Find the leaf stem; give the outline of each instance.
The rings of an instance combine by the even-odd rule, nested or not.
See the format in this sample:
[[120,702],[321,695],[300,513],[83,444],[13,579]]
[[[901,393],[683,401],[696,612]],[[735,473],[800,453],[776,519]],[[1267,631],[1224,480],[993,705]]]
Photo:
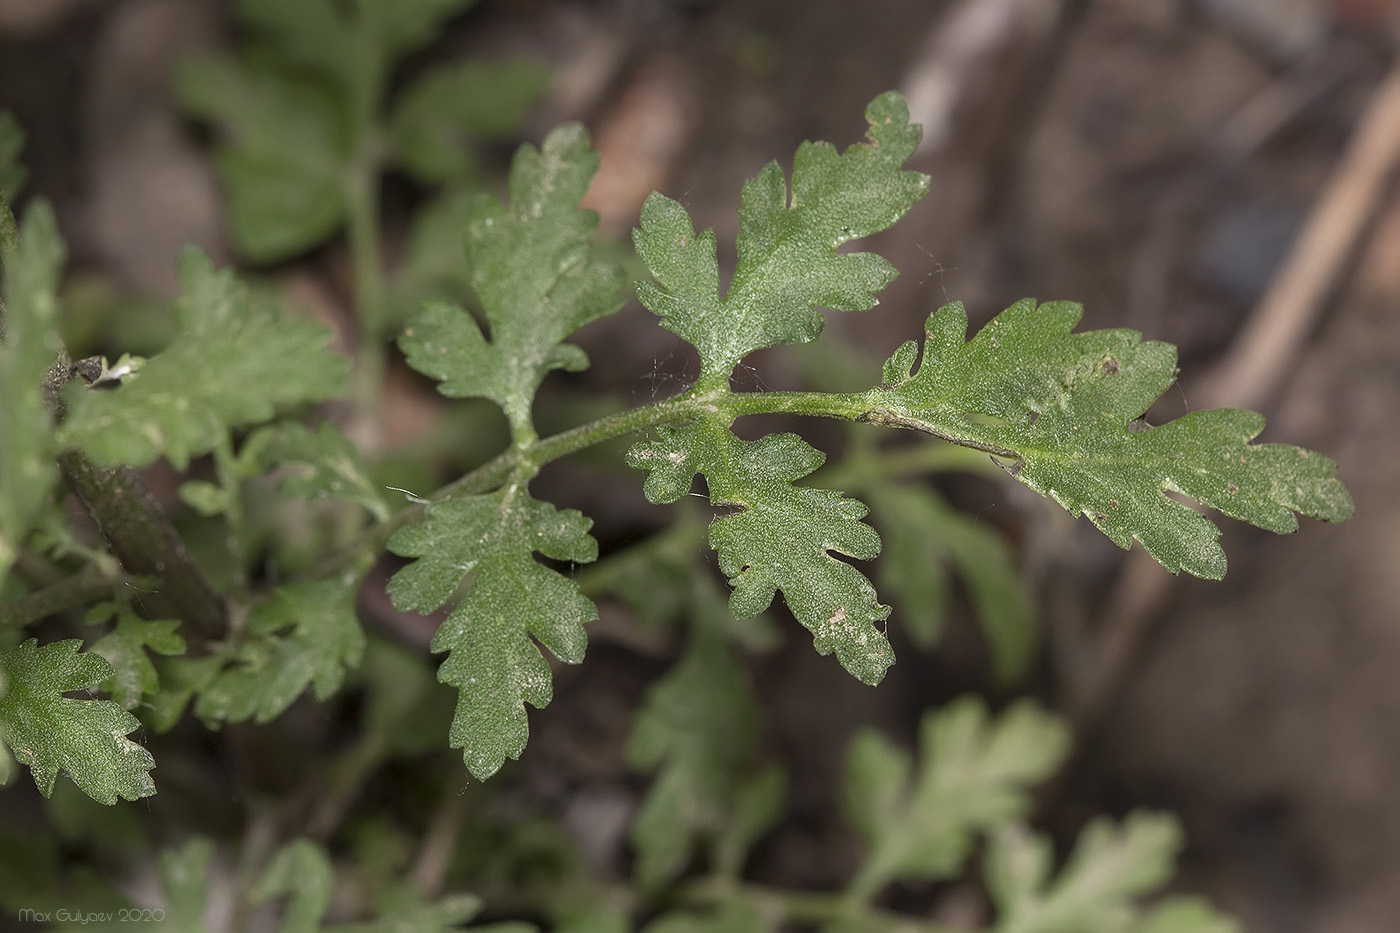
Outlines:
[[[872,417],[871,393],[783,392],[732,392],[727,389],[702,391],[697,387],[679,396],[624,411],[555,434],[527,446],[513,446],[481,466],[445,486],[428,497],[428,502],[485,492],[498,488],[522,464],[528,465],[526,475],[532,475],[548,463],[606,441],[662,425],[682,424],[704,417],[724,420],[726,424],[744,416],[768,414],[794,414],[857,422],[888,423]],[[418,501],[395,514],[391,519],[367,529],[362,535],[322,561],[309,575],[317,579],[339,571],[368,550],[380,550],[394,532],[421,517],[426,504]],[[951,436],[936,435],[952,443],[984,450],[985,445]],[[998,448],[992,453],[1015,456]]]

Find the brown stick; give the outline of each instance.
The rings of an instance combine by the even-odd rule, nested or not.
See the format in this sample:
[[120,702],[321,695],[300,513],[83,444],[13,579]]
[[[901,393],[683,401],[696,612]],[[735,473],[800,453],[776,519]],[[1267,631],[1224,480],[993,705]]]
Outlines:
[[1206,407],[1226,406],[1261,408],[1276,394],[1284,375],[1291,370],[1308,334],[1376,216],[1385,191],[1400,164],[1400,68],[1395,67],[1376,92],[1340,165],[1334,170],[1280,272],[1198,394]]

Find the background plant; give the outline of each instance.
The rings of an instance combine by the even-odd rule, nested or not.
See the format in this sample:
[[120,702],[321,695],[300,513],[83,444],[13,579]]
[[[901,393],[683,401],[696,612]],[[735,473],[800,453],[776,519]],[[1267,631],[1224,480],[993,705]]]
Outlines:
[[[547,373],[588,363],[564,338],[620,304],[620,273],[586,254],[592,220],[575,209],[595,165],[580,128],[565,128],[516,156],[507,203],[479,201],[467,225],[468,256],[480,320],[458,306],[432,302],[410,317],[400,348],[448,397],[487,397],[506,412],[511,438],[504,453],[423,502],[392,512],[339,431],[272,419],[274,411],[343,394],[347,374],[317,327],[280,318],[197,252],[182,259],[181,335],[117,391],[64,390],[65,416],[55,432],[39,390],[51,362],[53,293],[62,250],[43,206],[30,206],[7,266],[7,371],[15,374],[18,452],[0,476],[28,483],[7,497],[6,541],[37,530],[8,620],[12,629],[101,598],[87,620],[115,624],[88,653],[73,640],[17,643],[6,655],[6,742],[46,791],[61,768],[92,797],[108,802],[150,793],[150,759],[125,737],[137,724],[120,705],[147,704],[153,729],[175,726],[186,703],[210,723],[277,720],[307,687],[324,700],[362,667],[362,742],[314,769],[325,800],[307,823],[327,841],[365,769],[415,744],[401,730],[429,705],[421,667],[384,644],[368,654],[352,601],[379,543],[413,560],[389,585],[399,608],[421,611],[456,603],[433,646],[450,654],[438,676],[460,689],[450,734],[472,771],[485,778],[525,746],[525,706],[549,702],[551,674],[536,641],[563,661],[579,661],[593,605],[578,581],[535,559],[588,564],[599,553],[582,515],[530,497],[528,484],[549,461],[612,437],[648,430],[629,454],[654,502],[682,499],[699,472],[719,513],[708,534],[734,589],[728,606],[740,620],[764,612],[780,589],[796,618],[858,678],[876,682],[892,659],[880,625],[890,613],[861,571],[831,553],[867,560],[880,548],[860,501],[795,483],[821,465],[824,456],[792,433],[745,441],[729,430],[736,417],[763,412],[799,413],[915,429],[992,455],[1020,480],[1086,515],[1122,545],[1136,537],[1169,567],[1215,577],[1224,571],[1213,525],[1161,494],[1166,487],[1273,530],[1291,530],[1293,509],[1336,520],[1350,508],[1326,458],[1290,447],[1248,444],[1262,425],[1247,413],[1207,413],[1147,432],[1128,429],[1174,374],[1171,350],[1122,330],[1069,334],[1079,312],[1069,304],[1015,306],[965,344],[966,318],[952,305],[931,316],[922,354],[912,342],[895,351],[875,388],[859,393],[735,393],[732,370],[753,349],[817,337],[815,305],[863,311],[894,271],[880,258],[834,248],[892,223],[924,191],[925,178],[899,168],[918,139],[897,96],[871,104],[871,142],[846,151],[804,145],[790,184],[773,164],[745,187],[736,278],[720,300],[713,234],[696,234],[680,205],[657,196],[647,206],[635,242],[658,282],[639,289],[643,302],[701,353],[701,379],[682,395],[540,439],[531,412],[536,391]],[[1170,902],[1140,917],[1131,899],[1163,881],[1179,838],[1167,820],[1144,817],[1090,827],[1059,881],[1052,881],[1046,844],[1015,824],[1029,809],[1024,786],[1048,775],[1064,752],[1063,727],[1024,706],[993,721],[972,701],[930,718],[917,769],[873,735],[852,748],[846,805],[870,855],[841,899],[749,889],[737,882],[747,851],[780,814],[782,772],[755,758],[753,705],[714,586],[665,561],[649,571],[683,583],[688,649],[674,672],[658,684],[640,715],[629,754],[638,768],[659,770],[634,828],[639,888],[621,905],[572,877],[550,879],[546,909],[576,928],[621,928],[628,914],[685,905],[653,922],[654,929],[761,929],[785,919],[860,929],[915,923],[873,911],[870,900],[895,878],[944,879],[963,871],[974,837],[986,833],[989,885],[1002,929],[1218,927],[1222,922],[1196,902]],[[213,478],[187,481],[181,497],[211,523],[223,555],[194,564],[216,608],[176,606],[174,619],[143,619],[133,590],[170,588],[123,571],[43,507],[56,461],[102,522],[104,491],[135,489],[129,471],[163,456],[179,469],[208,454]],[[295,580],[270,587],[253,577],[258,482],[276,470],[282,495],[344,500],[372,523]],[[300,821],[284,813],[246,851],[245,909],[293,892],[283,924],[317,924],[326,911],[334,871],[326,851],[288,831]],[[476,907],[469,899],[421,903],[379,863],[382,912],[432,929],[466,921]],[[213,856],[199,840],[171,855],[166,899],[196,915],[204,893],[175,869]],[[937,540],[967,568],[1003,560],[993,544],[965,530]],[[875,490],[903,465],[873,448],[848,474]],[[938,519],[947,513],[931,495],[891,490],[887,511]],[[1014,675],[1028,656],[1024,635],[1003,640],[999,664]],[[676,888],[697,847],[713,875]],[[61,697],[110,679],[112,701]],[[694,520],[665,541],[698,538]],[[126,532],[103,522],[115,552]],[[154,666],[145,649],[175,659]]]

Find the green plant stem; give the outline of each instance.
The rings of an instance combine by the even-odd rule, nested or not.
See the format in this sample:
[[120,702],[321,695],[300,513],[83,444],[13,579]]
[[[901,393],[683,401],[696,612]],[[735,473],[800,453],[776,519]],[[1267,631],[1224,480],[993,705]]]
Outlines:
[[[319,563],[309,575],[316,579],[338,572],[368,550],[381,550],[394,532],[419,518],[428,502],[497,489],[522,463],[528,464],[527,475],[532,475],[546,464],[608,440],[663,425],[681,425],[703,417],[722,418],[729,422],[745,416],[769,414],[794,414],[900,427],[932,433],[916,425],[885,417],[877,407],[875,393],[761,392],[699,391],[694,389],[680,396],[610,415],[550,436],[526,447],[513,447],[435,492],[432,496],[397,512],[389,521],[378,524]],[[934,433],[949,442],[1000,456],[1015,456],[1013,451],[990,449],[979,443]]]

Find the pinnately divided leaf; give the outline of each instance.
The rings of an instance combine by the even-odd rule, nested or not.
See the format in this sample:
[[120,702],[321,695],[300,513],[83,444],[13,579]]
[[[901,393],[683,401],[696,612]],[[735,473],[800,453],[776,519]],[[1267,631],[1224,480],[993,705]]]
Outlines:
[[598,156],[589,150],[587,132],[578,124],[569,124],[552,131],[538,151],[526,145],[518,150],[510,171],[508,206],[487,197],[480,200],[466,235],[474,285],[491,332],[487,337],[469,313],[445,302],[430,302],[412,317],[399,344],[412,368],[441,381],[439,392],[453,398],[485,397],[504,409],[517,436],[533,436],[530,410],[534,393],[550,370],[581,371],[589,362],[581,349],[562,341],[584,324],[617,311],[621,306],[622,272],[616,265],[588,258],[589,240],[597,225],[596,213],[577,209],[597,168]]
[[1054,860],[1052,840],[1015,823],[993,834],[987,857],[988,886],[999,916],[995,933],[1060,933],[1067,930],[1102,933],[1126,930],[1172,930],[1196,933],[1231,933],[1237,926],[1196,898],[1171,898],[1148,913],[1135,902],[1170,880],[1183,837],[1178,821],[1169,814],[1134,811],[1119,825],[1101,816],[1086,826],[1058,877],[1050,878]]
[[845,810],[869,845],[869,854],[850,890],[869,898],[887,883],[899,879],[943,879],[957,873],[970,852],[974,833],[989,831],[1023,815],[1030,807],[1029,787],[1053,773],[1068,748],[1069,734],[1063,723],[1023,700],[992,720],[980,699],[965,697],[925,716],[921,726],[917,771],[907,754],[874,730],[859,734],[848,752]]
[[966,341],[967,318],[961,304],[948,304],[929,317],[921,362],[910,372],[915,348],[907,343],[885,365],[885,384],[864,396],[869,406],[861,420],[922,431],[1006,458],[1009,472],[1025,485],[1088,518],[1121,548],[1136,540],[1167,569],[1218,580],[1227,566],[1213,522],[1167,494],[1181,494],[1236,519],[1279,533],[1297,530],[1296,512],[1329,521],[1342,521],[1352,514],[1351,498],[1334,474],[1337,464],[1322,455],[1291,445],[1250,443],[1265,426],[1261,414],[1229,409],[1193,412],[1163,426],[1138,428],[1137,420],[1174,381],[1176,356],[1170,344],[1142,340],[1138,332],[1118,329],[1071,333],[1083,310],[1076,303],[1024,301],[1014,304]]
[[921,139],[921,128],[910,124],[907,104],[896,92],[879,96],[867,107],[868,140],[839,154],[830,144],[803,142],[794,159],[791,193],[777,162],[768,165],[743,188],[737,266],[727,295],[721,299],[714,231],[697,234],[684,206],[657,193],[646,201],[634,239],[636,250],[660,284],[638,283],[637,294],[643,305],[661,317],[661,324],[696,347],[701,359],[700,388],[723,387],[737,363],[753,350],[788,343],[813,341],[824,324],[816,305],[843,311],[865,311],[877,304],[875,296],[897,275],[890,263],[873,253],[836,253],[841,244],[888,228],[927,193],[929,177],[900,168]]
[[268,310],[254,305],[243,285],[227,270],[217,270],[204,252],[189,247],[180,258],[180,278],[184,293],[177,306],[182,332],[169,347],[149,360],[139,374],[114,391],[85,391],[75,385],[65,394],[70,412],[58,434],[62,445],[81,448],[100,466],[145,466],[162,455],[183,471],[191,458],[213,449],[233,427],[269,420],[279,408],[336,397],[344,392],[348,379],[348,360],[326,348],[332,334],[323,326],[308,320],[281,321]]
[[832,556],[832,552],[859,560],[873,559],[881,549],[879,535],[862,520],[868,511],[865,505],[838,492],[792,485],[821,465],[826,456],[793,434],[772,435],[746,442],[715,421],[699,421],[681,428],[660,427],[653,439],[636,444],[628,453],[629,465],[649,471],[644,493],[652,503],[674,502],[688,492],[696,472],[705,475],[712,504],[737,509],[711,523],[709,538],[734,589],[729,607],[737,619],[749,619],[768,607],[779,589],[797,620],[813,633],[815,650],[824,655],[834,652],[844,667],[864,683],[877,684],[893,661],[893,653],[879,624],[889,616],[890,608],[880,603],[872,583],[855,567]]
[[428,505],[423,519],[398,531],[387,544],[392,553],[419,559],[395,574],[387,589],[400,610],[428,613],[447,603],[469,575],[475,573],[467,593],[433,639],[432,651],[450,653],[437,678],[458,688],[460,695],[451,730],[451,746],[463,749],[464,762],[475,776],[484,780],[523,751],[529,732],[524,703],[541,709],[552,700],[552,675],[536,641],[565,663],[581,663],[587,643],[583,625],[597,618],[596,608],[572,580],[536,561],[535,553],[554,560],[587,563],[597,559],[597,543],[588,533],[592,521],[575,510],[562,510],[530,497],[521,484],[514,483],[495,493],[449,499]]
[[39,646],[33,637],[0,656],[0,678],[5,686],[0,698],[0,740],[10,748],[17,760],[29,766],[37,787],[47,798],[52,792],[58,771],[65,771],[85,794],[109,806],[119,799],[134,800],[156,793],[149,771],[156,765],[149,751],[125,737],[141,725],[133,715],[109,700],[80,700],[63,697],[64,692],[91,689],[113,674],[113,668],[100,654],[80,652],[81,640],[71,639]]

